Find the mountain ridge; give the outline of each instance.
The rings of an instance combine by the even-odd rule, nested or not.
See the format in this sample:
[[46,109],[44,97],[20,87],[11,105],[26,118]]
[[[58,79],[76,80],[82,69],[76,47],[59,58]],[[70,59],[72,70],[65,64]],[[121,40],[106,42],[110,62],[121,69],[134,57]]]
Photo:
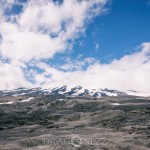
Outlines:
[[104,88],[106,89],[100,89],[102,88],[96,89],[88,89],[81,86],[69,87],[65,85],[63,86],[57,87],[45,89],[40,87],[32,88],[26,88],[22,87],[12,90],[6,90],[0,91],[0,97],[13,96],[17,96],[26,95],[30,96],[45,95],[62,95],[74,97],[77,96],[88,96],[100,98],[110,96],[122,96],[126,95],[139,96],[143,97],[143,96],[147,97],[150,96],[150,94],[139,93],[135,91],[131,90],[124,92],[112,89]]

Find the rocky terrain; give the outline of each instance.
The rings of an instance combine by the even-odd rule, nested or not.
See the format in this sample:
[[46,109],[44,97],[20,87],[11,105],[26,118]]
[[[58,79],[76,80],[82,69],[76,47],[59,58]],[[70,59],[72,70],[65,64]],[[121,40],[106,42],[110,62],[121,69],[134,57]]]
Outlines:
[[57,150],[150,150],[150,97],[145,97],[131,96],[125,93],[114,90],[92,90],[96,92],[81,90],[83,91],[79,92],[80,87],[69,90],[61,88],[56,88],[49,90],[43,90],[39,88],[31,89],[24,89],[22,88],[11,91],[0,91],[0,149],[5,150]]

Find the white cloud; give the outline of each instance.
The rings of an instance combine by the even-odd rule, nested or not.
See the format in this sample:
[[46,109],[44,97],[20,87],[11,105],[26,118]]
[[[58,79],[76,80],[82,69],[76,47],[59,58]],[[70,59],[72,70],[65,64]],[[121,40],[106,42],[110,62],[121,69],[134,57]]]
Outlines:
[[71,71],[80,70],[84,70],[85,67],[86,69],[86,67],[95,63],[98,62],[96,59],[90,57],[82,59],[84,58],[81,58],[83,57],[79,58],[76,60],[72,60],[69,58],[66,59],[66,63],[63,65],[59,67],[57,67],[66,71]]
[[43,58],[52,57],[55,53],[60,51],[65,48],[65,43],[62,42],[61,39],[58,38],[54,39],[50,39],[48,35],[37,33],[25,31],[22,31],[20,32],[16,25],[8,23],[3,23],[1,26],[0,31],[2,35],[3,39],[3,41],[0,48],[1,49],[1,53],[3,57],[7,57],[12,59],[13,60],[21,60],[28,61],[32,59],[33,58],[40,59],[38,58]]
[[[117,89],[125,91],[126,90],[131,90],[129,89],[145,92],[150,92],[150,80],[150,55],[149,57],[150,51],[150,43],[143,43],[141,46],[141,51],[138,52],[130,55],[127,55],[118,60],[114,60],[109,64],[101,64],[97,62],[94,64],[89,66],[87,70],[86,71],[80,70],[71,72],[71,71],[66,72],[60,71],[47,65],[47,64],[40,63],[37,65],[45,70],[46,71],[42,74],[41,74],[37,80],[37,84],[39,80],[39,78],[41,78],[43,83],[45,82],[45,86],[48,87],[67,85],[72,86],[83,85],[84,87],[91,88],[110,88]],[[49,74],[50,76],[51,77],[46,78],[45,74]]]
[[20,64],[17,62],[13,62],[12,64],[4,63],[0,62],[0,90],[12,89],[20,87],[29,87],[33,86],[32,84],[27,81],[24,75],[23,71],[21,67],[24,64]]
[[[13,61],[9,64],[3,63],[1,61],[0,70],[0,77],[4,77],[0,79],[0,89],[4,89],[16,88],[22,86],[42,86],[47,88],[52,87],[60,86],[64,85],[73,86],[81,85],[88,88],[111,88],[125,91],[128,90],[135,90],[143,92],[150,92],[150,84],[148,84],[150,81],[150,43],[143,43],[140,47],[139,52],[134,53],[130,55],[124,55],[120,60],[115,60],[108,64],[102,64],[94,59],[90,58],[83,59],[83,64],[79,59],[71,63],[70,59],[68,59],[68,68],[64,71],[52,67],[45,63],[38,61],[31,63],[30,62],[30,66],[34,66],[39,68],[43,70],[43,73],[39,73],[33,68],[26,71],[26,75],[29,74],[36,83],[33,85],[25,79],[24,72],[23,70],[28,69],[28,67],[25,63],[18,61]],[[87,63],[88,62],[87,70],[83,70],[82,66]]]
[[99,48],[99,44],[98,42],[95,46],[95,50],[98,50]]
[[[2,11],[4,19],[3,20],[0,25],[0,33],[3,38],[3,42],[1,44],[0,50],[3,57],[15,60],[28,61],[32,59],[52,58],[54,54],[65,51],[71,43],[67,41],[73,40],[72,41],[76,39],[80,34],[80,33],[84,32],[87,22],[97,15],[103,13],[105,4],[106,4],[107,0],[90,0],[86,1],[86,0],[81,1],[73,0],[66,0],[60,5],[56,4],[51,0],[30,0],[23,5],[23,11],[18,14],[4,16],[5,9],[9,6],[11,8],[17,1],[7,1],[6,2],[2,1],[0,7]],[[2,6],[3,2],[5,7]]]

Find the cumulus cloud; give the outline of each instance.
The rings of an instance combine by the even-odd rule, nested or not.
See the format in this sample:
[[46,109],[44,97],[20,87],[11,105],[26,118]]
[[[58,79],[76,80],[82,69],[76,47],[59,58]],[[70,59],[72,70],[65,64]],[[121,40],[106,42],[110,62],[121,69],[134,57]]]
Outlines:
[[[108,64],[102,64],[98,62],[96,62],[88,67],[86,70],[67,71],[68,72],[60,71],[58,70],[47,65],[48,64],[40,63],[38,65],[39,67],[44,69],[45,70],[43,74],[40,74],[36,80],[38,84],[38,80],[43,82],[45,87],[61,86],[62,85],[74,86],[81,85],[88,88],[111,88],[125,91],[128,90],[135,90],[145,92],[150,92],[150,85],[148,84],[150,81],[150,43],[142,43],[140,47],[140,51],[130,55],[127,55],[118,60],[115,60]],[[49,77],[46,76],[49,75]]]
[[25,31],[20,31],[16,26],[16,25],[9,23],[3,23],[0,28],[1,36],[2,34],[3,41],[1,45],[1,55],[4,57],[9,58],[13,60],[28,61],[32,59],[33,58],[37,59],[51,57],[57,52],[61,51],[65,47],[65,43],[62,42],[61,39],[58,38],[50,39],[48,35],[37,33]]
[[18,62],[13,62],[9,64],[8,63],[0,62],[0,89],[3,90],[10,89],[14,89],[18,87],[29,87],[34,86],[29,82],[27,81],[25,77],[23,72],[22,67],[25,67],[24,64],[22,64]]
[[84,70],[88,67],[86,66],[90,67],[88,66],[91,65],[99,61],[91,57],[85,58],[81,58],[83,57],[79,58],[76,60],[71,60],[70,58],[66,58],[66,60],[65,64],[62,65],[57,68],[64,70],[65,71],[71,71],[80,70]]
[[5,14],[6,9],[10,8],[9,12],[16,5],[20,5],[14,0],[5,1],[0,2],[1,15],[3,13],[3,20],[0,25],[0,32],[3,39],[0,49],[2,56],[6,58],[24,61],[28,61],[33,59],[52,58],[54,54],[65,51],[80,34],[84,32],[87,22],[97,15],[103,13],[105,4],[106,4],[107,0],[87,0],[89,1],[84,0],[80,1],[76,0],[64,0],[62,4],[58,4],[53,2],[53,0],[30,0],[23,4],[19,4],[24,8],[20,12],[16,13],[9,13],[9,15]]

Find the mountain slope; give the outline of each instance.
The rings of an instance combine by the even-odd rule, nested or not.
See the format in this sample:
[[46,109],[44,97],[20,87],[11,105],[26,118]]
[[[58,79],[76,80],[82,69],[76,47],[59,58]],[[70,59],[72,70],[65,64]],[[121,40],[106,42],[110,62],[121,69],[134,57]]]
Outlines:
[[111,96],[115,96],[128,95],[124,92],[121,92],[116,90],[102,89],[88,89],[84,88],[81,86],[74,87],[70,88],[66,86],[61,86],[63,87],[57,87],[48,89],[36,88],[29,89],[25,88],[19,88],[14,90],[10,90],[0,91],[0,97],[11,96],[17,96],[26,95],[30,96],[45,95],[54,95],[59,94],[57,95],[73,96],[71,97],[78,96],[89,96],[101,98],[102,97]]

